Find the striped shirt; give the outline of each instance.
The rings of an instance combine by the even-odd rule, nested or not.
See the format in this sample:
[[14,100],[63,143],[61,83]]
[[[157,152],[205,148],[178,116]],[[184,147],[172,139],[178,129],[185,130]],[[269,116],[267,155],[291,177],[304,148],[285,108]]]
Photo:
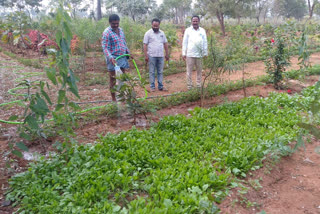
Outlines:
[[120,27],[119,30],[119,34],[112,30],[112,28],[110,26],[104,30],[102,37],[102,41],[101,43],[104,54],[106,59],[116,58],[118,56],[125,54],[129,54],[129,49],[128,49],[123,30]]

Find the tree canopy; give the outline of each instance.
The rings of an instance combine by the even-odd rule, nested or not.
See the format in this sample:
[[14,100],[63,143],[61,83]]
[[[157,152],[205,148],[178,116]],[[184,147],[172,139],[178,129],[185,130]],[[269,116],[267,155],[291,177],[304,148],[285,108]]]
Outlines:
[[303,18],[307,11],[306,4],[305,0],[275,0],[274,2],[273,11],[272,11],[274,15],[282,16],[288,18],[295,17],[293,18],[299,19]]
[[[224,35],[224,25],[225,19],[234,18],[240,22],[241,18],[255,18],[259,23],[261,18],[266,18],[271,16],[300,19],[307,15],[311,18],[314,13],[319,14],[319,0],[243,0],[163,0],[162,4],[157,5],[155,0],[85,0],[64,0],[64,3],[70,5],[72,9],[71,16],[75,18],[79,11],[83,12],[88,10],[87,17],[99,20],[103,17],[111,13],[119,13],[119,15],[131,17],[135,21],[139,21],[143,22],[154,17],[171,21],[176,24],[186,24],[185,20],[192,15],[197,15],[209,17],[215,17],[219,22]],[[11,8],[13,10],[27,10],[33,13],[39,11],[43,4],[43,0],[0,0],[0,6],[3,8]],[[51,0],[49,6],[56,5],[57,0]],[[43,9],[47,11],[49,7]]]

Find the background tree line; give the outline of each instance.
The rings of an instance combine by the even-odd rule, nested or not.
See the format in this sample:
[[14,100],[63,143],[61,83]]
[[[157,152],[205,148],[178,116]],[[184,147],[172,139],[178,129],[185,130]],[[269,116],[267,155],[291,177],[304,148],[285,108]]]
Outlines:
[[[240,22],[242,18],[247,18],[256,19],[258,23],[263,22],[268,17],[277,17],[301,19],[305,17],[311,18],[315,15],[320,14],[320,5],[318,0],[197,0],[193,2],[192,0],[165,0],[158,6],[155,0],[65,0],[65,3],[70,5],[72,12],[71,16],[74,18],[79,17],[89,17],[95,20],[99,20],[103,17],[107,17],[110,14],[116,12],[129,17],[134,21],[143,23],[151,17],[157,17],[163,20],[167,20],[175,24],[186,24],[187,18],[193,14],[197,14],[208,19],[212,18],[216,18],[219,22],[223,36],[225,33],[225,19],[234,18]],[[2,18],[5,11],[10,7],[10,11],[25,11],[32,18],[40,14],[48,14],[52,8],[58,3],[54,0],[50,0],[46,3],[47,7],[43,7],[45,0],[0,0],[0,4],[2,11]]]

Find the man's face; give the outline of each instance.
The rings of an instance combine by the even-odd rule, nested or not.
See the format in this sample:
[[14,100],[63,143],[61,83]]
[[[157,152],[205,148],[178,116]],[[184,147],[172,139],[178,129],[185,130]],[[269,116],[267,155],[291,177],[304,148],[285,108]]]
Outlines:
[[159,31],[160,23],[159,22],[155,22],[155,20],[152,24],[152,28],[155,33],[157,33]]
[[192,24],[195,29],[198,29],[199,27],[199,19],[197,17],[193,17],[192,20]]
[[121,21],[117,20],[115,21],[113,21],[109,22],[110,25],[113,30],[114,30],[118,29],[119,25],[119,22]]

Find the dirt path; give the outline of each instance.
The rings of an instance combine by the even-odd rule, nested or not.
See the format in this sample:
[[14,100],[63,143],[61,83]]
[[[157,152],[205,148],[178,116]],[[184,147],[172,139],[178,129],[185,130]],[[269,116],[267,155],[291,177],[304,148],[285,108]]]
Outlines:
[[250,189],[247,194],[241,196],[235,189],[232,193],[220,206],[222,213],[255,214],[262,210],[269,214],[303,214],[320,214],[320,208],[320,141],[313,140],[312,142],[307,144],[305,153],[302,148],[301,150],[291,156],[282,158],[280,162],[270,168],[264,167],[246,180],[249,181],[258,181],[262,188],[255,187]]
[[[168,83],[166,85],[169,90],[169,91],[165,93],[171,93],[182,91],[187,91],[186,80],[186,74],[184,73],[180,73],[166,77],[164,77],[164,81]],[[263,64],[263,62],[261,61],[250,63],[245,64],[245,79],[251,79],[257,77],[257,76],[266,75],[264,62]],[[241,80],[242,76],[242,72],[241,70],[237,70],[230,75],[224,75],[222,82],[223,81],[230,81]],[[311,55],[310,60],[311,64],[315,65],[316,64],[320,64],[320,53],[316,53]],[[298,61],[297,57],[293,57],[291,60],[292,65],[286,70],[299,69],[299,66],[297,65]],[[164,92],[159,92],[157,91],[152,93],[152,95],[159,95],[164,94]],[[195,84],[196,78],[196,72],[193,72],[193,84]]]
[[[169,90],[167,91],[157,91],[148,93],[149,96],[158,96],[170,94],[178,92],[187,91],[186,78],[186,74],[187,73],[183,72],[168,76],[165,76],[163,82],[164,86]],[[81,98],[80,102],[92,101],[101,100],[111,100],[111,98],[108,86],[99,84],[99,85],[86,86],[80,83],[79,88]],[[245,79],[251,79],[262,75],[266,75],[264,62],[263,64],[262,60],[257,62],[249,63],[245,64]],[[229,75],[224,75],[220,81],[233,81],[242,79],[242,70],[238,70]],[[311,55],[310,60],[311,64],[320,64],[320,53],[316,53]],[[297,69],[300,67],[297,65],[298,61],[297,57],[292,57],[291,60],[292,65],[286,70]],[[144,97],[144,90],[136,91],[140,97]],[[192,77],[193,83],[195,86],[196,73],[197,72],[193,72]],[[140,67],[140,72],[144,72],[142,67]],[[174,57],[177,59],[180,58],[179,55]],[[145,87],[149,90],[149,84]],[[132,68],[131,72],[136,72]],[[105,81],[109,81],[107,76]],[[157,85],[157,79],[156,81],[156,87]]]
[[[274,166],[272,170],[268,167],[263,168],[248,179],[259,179],[263,188],[258,190],[251,189],[244,196],[246,200],[236,194],[236,190],[219,206],[222,210],[222,213],[256,213],[263,210],[267,213],[320,213],[320,172],[319,168],[320,164],[320,156],[314,151],[319,145],[319,141],[313,141],[313,144],[307,144],[307,153],[300,152],[283,159]],[[83,142],[93,141],[97,138],[97,134],[105,134],[108,132],[118,132],[122,130],[130,129],[132,125],[128,118],[111,119],[102,116],[95,120],[85,124],[77,130],[78,138]],[[1,207],[1,203],[5,200],[3,194],[8,186],[7,180],[12,174],[6,172],[3,154],[8,148],[8,136],[15,135],[15,126],[5,125],[0,123],[0,153],[1,157],[0,162],[0,213],[12,213],[12,208],[5,207]],[[166,86],[170,90],[166,92],[161,92],[157,91],[149,94],[150,96],[168,94],[180,91],[186,91],[185,77],[185,73],[181,73],[165,77]],[[91,87],[79,87],[82,97],[82,101],[105,99],[109,99],[109,89],[100,85]],[[0,103],[6,102],[14,98],[7,94],[7,90],[15,86],[14,80],[20,75],[7,73],[9,70],[0,70],[1,84],[0,99]],[[200,105],[199,102],[194,102],[159,111],[152,119],[156,122],[160,118],[166,115],[183,114],[188,114],[188,110]],[[242,90],[230,92],[224,95],[212,98],[206,102],[209,107],[226,101],[236,101],[243,98]],[[256,62],[246,64],[247,78],[253,78],[260,75],[265,75],[263,62]],[[267,96],[269,92],[275,90],[270,86],[257,86],[246,89],[248,96]],[[14,66],[19,64],[6,57],[0,55],[0,61],[2,66]],[[320,53],[312,55],[311,60],[312,64],[320,64]],[[239,80],[241,77],[241,72],[236,72],[225,80]],[[11,114],[14,109],[5,109],[0,112],[1,116],[6,116]],[[16,171],[21,170],[21,167],[25,166],[25,161],[21,160],[16,167]],[[309,85],[317,81],[319,77],[311,77],[307,79]],[[289,69],[297,69],[297,58],[291,59],[294,65]],[[294,92],[302,89],[293,85],[290,89]],[[41,71],[34,69],[24,69],[20,72],[37,71]],[[254,204],[251,208],[246,208],[249,204]],[[139,121],[143,123],[142,116]]]

